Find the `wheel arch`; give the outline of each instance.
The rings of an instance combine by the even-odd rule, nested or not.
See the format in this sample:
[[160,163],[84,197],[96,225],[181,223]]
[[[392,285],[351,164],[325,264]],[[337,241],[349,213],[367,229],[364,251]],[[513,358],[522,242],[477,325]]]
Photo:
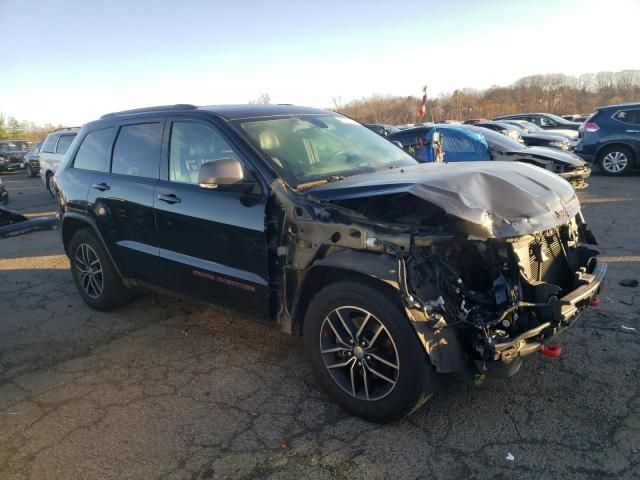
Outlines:
[[413,328],[431,363],[439,373],[464,372],[467,367],[455,327],[447,327],[434,331],[431,327],[431,322],[422,310],[407,307],[403,304],[401,291],[397,279],[397,260],[389,255],[353,250],[345,250],[315,262],[305,275],[296,292],[293,309],[291,330],[294,335],[302,335],[307,307],[316,292],[335,281],[345,280],[360,281],[379,291],[401,307],[406,313],[406,319]]
[[396,277],[397,261],[389,255],[352,250],[344,250],[317,261],[308,269],[296,290],[291,311],[291,330],[293,334],[301,335],[307,308],[315,293],[330,284],[336,281],[356,278],[400,301],[400,293]]
[[118,265],[115,261],[110,251],[104,241],[95,222],[90,218],[81,214],[73,212],[69,212],[64,214],[61,221],[61,228],[60,228],[64,251],[67,256],[70,256],[69,247],[71,240],[76,232],[81,229],[87,229],[92,231],[107,253],[112,264],[120,277],[124,278]]
[[599,146],[595,154],[595,158],[599,163],[601,153],[606,149],[612,147],[623,147],[631,151],[633,156],[632,161],[632,165],[637,168],[640,164],[640,147],[633,144],[634,143],[618,140],[613,140]]

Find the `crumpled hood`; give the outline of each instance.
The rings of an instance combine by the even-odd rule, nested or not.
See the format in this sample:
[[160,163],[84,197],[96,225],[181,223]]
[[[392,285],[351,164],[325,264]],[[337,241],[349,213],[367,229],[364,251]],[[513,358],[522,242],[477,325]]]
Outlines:
[[490,161],[449,164],[423,164],[353,176],[343,180],[308,189],[309,194],[320,200],[333,201],[401,193],[410,193],[441,208],[448,214],[453,228],[461,232],[489,238],[503,238],[535,233],[563,224],[579,212],[580,204],[571,185],[556,175],[539,167],[507,161]]

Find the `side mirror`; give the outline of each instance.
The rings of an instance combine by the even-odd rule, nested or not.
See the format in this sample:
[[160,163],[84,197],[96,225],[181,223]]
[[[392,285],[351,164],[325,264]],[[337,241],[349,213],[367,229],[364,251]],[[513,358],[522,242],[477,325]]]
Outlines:
[[198,184],[201,188],[212,189],[218,189],[246,191],[251,191],[255,186],[255,181],[252,179],[246,179],[243,170],[242,166],[238,160],[234,159],[220,159],[220,160],[208,162],[201,165],[198,176]]

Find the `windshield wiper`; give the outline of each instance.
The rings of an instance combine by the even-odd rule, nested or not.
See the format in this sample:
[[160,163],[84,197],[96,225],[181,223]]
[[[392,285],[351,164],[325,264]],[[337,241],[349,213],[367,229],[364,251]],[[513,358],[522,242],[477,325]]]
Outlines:
[[305,189],[325,184],[327,183],[331,183],[343,180],[347,177],[336,175],[332,175],[322,179],[313,180],[308,182],[304,182],[297,185],[297,189]]

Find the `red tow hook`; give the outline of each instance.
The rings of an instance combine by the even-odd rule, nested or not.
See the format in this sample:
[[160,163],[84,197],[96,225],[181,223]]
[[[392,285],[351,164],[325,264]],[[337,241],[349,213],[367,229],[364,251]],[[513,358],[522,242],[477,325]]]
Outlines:
[[600,301],[599,297],[594,297],[590,302],[590,306],[595,307],[599,306],[600,305]]
[[552,343],[544,345],[540,348],[539,353],[544,356],[548,358],[558,358],[561,356],[562,352],[560,345]]

